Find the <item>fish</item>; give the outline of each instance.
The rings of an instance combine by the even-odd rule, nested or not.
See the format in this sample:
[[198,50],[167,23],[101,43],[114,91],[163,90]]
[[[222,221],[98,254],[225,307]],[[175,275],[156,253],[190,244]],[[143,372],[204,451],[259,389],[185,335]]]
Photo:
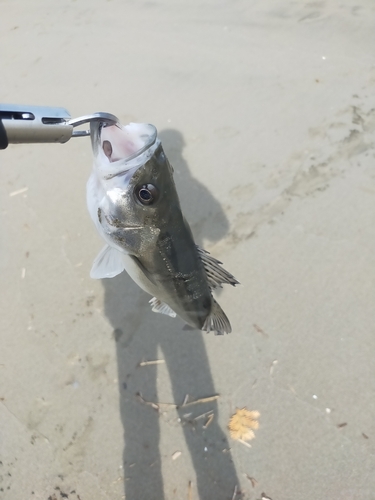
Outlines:
[[97,230],[106,243],[94,261],[89,275],[95,279],[112,278],[125,270],[140,288],[152,296],[150,303],[153,311],[173,317],[180,316],[191,328],[218,334],[230,333],[232,329],[228,318],[211,293],[224,284],[237,285],[238,281],[222,267],[222,263],[196,244],[190,227],[183,215],[173,175],[174,170],[165,153],[155,127],[144,123],[131,123],[127,125],[109,124],[93,121],[90,125],[91,142],[94,159],[92,172],[87,183],[87,208]]

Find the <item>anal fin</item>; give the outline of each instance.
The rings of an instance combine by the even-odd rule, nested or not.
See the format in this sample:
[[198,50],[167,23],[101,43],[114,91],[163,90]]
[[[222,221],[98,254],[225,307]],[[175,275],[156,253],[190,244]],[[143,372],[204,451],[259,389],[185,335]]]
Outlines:
[[165,303],[161,301],[155,297],[154,297],[148,302],[151,304],[153,313],[154,312],[159,313],[167,315],[171,317],[176,317],[176,313]]

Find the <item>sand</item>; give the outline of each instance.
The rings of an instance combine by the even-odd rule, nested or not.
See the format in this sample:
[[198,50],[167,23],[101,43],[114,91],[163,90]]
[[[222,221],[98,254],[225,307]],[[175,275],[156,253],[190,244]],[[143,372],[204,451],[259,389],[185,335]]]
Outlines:
[[[85,184],[91,170],[92,158],[89,138],[74,138],[64,145],[12,145],[0,153],[1,228],[0,257],[2,291],[0,326],[0,498],[6,500],[34,499],[107,500],[126,498],[132,500],[218,500],[270,498],[274,500],[373,500],[375,485],[375,334],[375,193],[374,152],[375,109],[374,86],[375,5],[371,0],[298,2],[276,0],[179,2],[75,0],[2,0],[0,22],[0,102],[66,107],[74,117],[97,111],[113,112],[123,121],[151,122],[156,126],[172,165],[182,205],[197,241],[222,261],[243,285],[223,290],[218,299],[232,322],[233,334],[220,337],[183,329],[183,321],[152,313],[146,295],[125,275],[101,282],[89,279],[91,264],[102,245],[85,207]],[[261,413],[251,448],[230,438],[227,423],[236,409],[245,407]],[[190,401],[219,394],[216,400],[180,408],[187,394]],[[164,361],[138,366],[142,361]]]

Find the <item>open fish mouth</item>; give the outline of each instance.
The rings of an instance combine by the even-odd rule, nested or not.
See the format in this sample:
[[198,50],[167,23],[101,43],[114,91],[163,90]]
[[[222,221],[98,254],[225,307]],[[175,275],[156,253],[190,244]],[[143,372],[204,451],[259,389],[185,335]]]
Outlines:
[[91,122],[90,127],[90,132],[93,152],[94,156],[101,168],[106,179],[110,179],[123,174],[132,168],[141,166],[151,157],[159,142],[157,138],[157,130],[152,124],[138,123],[131,123],[125,126],[119,124],[111,125],[99,122]]
[[142,154],[155,143],[157,136],[156,128],[150,124],[140,124],[130,123],[129,125],[122,127],[119,125],[114,125],[102,127],[100,136],[101,148],[111,163],[121,160],[128,161]]

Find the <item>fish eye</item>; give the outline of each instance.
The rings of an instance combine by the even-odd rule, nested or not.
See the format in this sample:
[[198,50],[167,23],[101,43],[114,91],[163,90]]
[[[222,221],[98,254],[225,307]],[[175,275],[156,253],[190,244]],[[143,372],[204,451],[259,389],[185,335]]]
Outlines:
[[135,191],[137,197],[140,202],[144,205],[151,205],[157,200],[158,196],[158,190],[154,185],[150,184],[143,184],[145,185],[138,186]]

